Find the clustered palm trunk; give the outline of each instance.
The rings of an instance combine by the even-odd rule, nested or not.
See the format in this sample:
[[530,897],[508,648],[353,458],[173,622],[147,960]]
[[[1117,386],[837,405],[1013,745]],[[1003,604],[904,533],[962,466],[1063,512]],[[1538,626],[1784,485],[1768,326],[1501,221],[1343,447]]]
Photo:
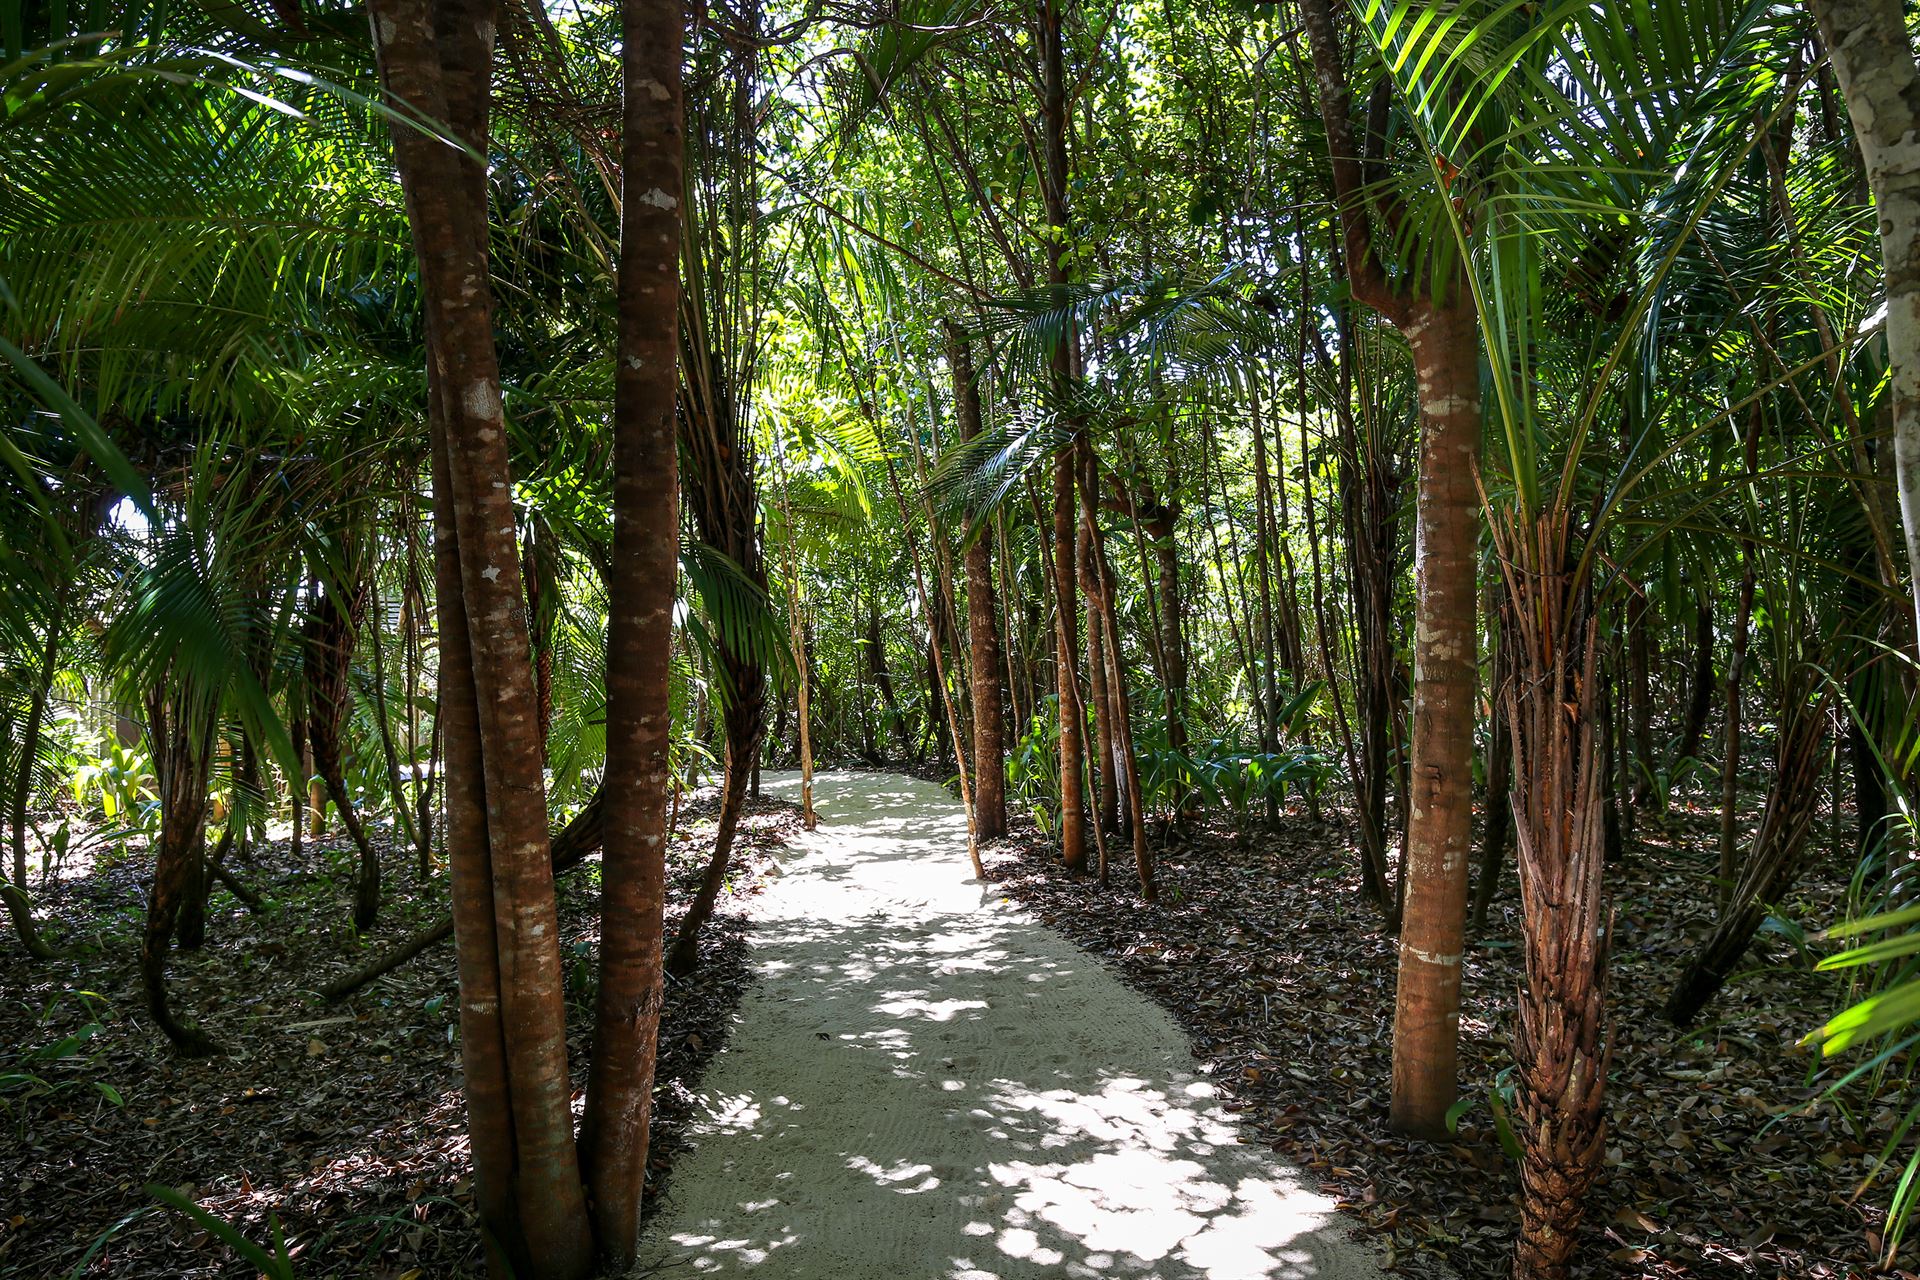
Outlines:
[[623,8],[622,247],[615,416],[616,530],[610,587],[619,588],[609,630],[607,806],[600,988],[587,1110],[578,1145],[573,1129],[551,849],[547,838],[539,703],[524,601],[490,302],[489,274],[486,155],[496,26],[488,0],[372,0],[371,13],[384,88],[409,109],[453,128],[465,152],[404,126],[392,132],[426,302],[447,833],[461,992],[461,1037],[477,1203],[494,1265],[518,1275],[567,1280],[590,1272],[597,1251],[624,1266],[635,1252],[660,992],[668,711],[664,663],[670,650],[676,541],[675,358],[681,177],[681,15],[677,6],[631,2]]
[[1517,507],[1495,516],[1492,530],[1507,582],[1510,658],[1498,693],[1511,742],[1515,783],[1511,799],[1524,921],[1525,976],[1515,1021],[1516,1122],[1523,1135],[1521,1229],[1515,1264],[1517,1280],[1558,1280],[1567,1275],[1588,1190],[1602,1168],[1606,1130],[1604,1098],[1611,1051],[1606,1005],[1609,904],[1603,881],[1605,773],[1598,721],[1599,619],[1564,507],[1531,516]]

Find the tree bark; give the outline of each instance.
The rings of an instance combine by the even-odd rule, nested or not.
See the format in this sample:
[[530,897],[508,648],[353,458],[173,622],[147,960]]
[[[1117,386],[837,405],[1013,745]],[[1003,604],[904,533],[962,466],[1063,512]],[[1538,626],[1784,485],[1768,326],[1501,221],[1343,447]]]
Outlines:
[[1425,1136],[1440,1135],[1457,1092],[1457,1039],[1469,865],[1477,639],[1475,582],[1480,510],[1474,483],[1481,439],[1478,328],[1461,280],[1452,282],[1452,301],[1442,307],[1418,302],[1408,330],[1421,391],[1422,445],[1418,501],[1414,701],[1405,905],[1402,915],[1395,1020],[1392,1117],[1397,1130]]
[[[288,731],[295,773],[286,776],[290,821],[289,853],[297,863],[301,855],[305,823],[304,807],[307,798],[308,756],[305,716],[295,715],[289,720]],[[290,700],[296,695],[289,693]]]
[[597,1243],[616,1273],[631,1267],[635,1255],[647,1161],[650,1113],[663,985],[662,938],[671,775],[671,660],[679,530],[676,430],[679,257],[684,129],[681,82],[683,23],[681,6],[663,0],[626,0],[622,7],[623,132],[621,257],[618,278],[619,330],[614,427],[614,549],[608,596],[617,604],[608,622],[606,825],[602,870],[601,976],[582,1136],[583,1156]]
[[1677,775],[1683,762],[1698,756],[1711,707],[1714,688],[1714,638],[1711,588],[1704,588],[1696,606],[1695,641],[1686,713],[1674,759],[1673,772]]
[[[1482,937],[1506,860],[1509,842],[1513,831],[1513,756],[1503,692],[1512,679],[1512,650],[1515,640],[1502,625],[1495,639],[1492,681],[1494,688],[1490,718],[1486,764],[1485,816],[1479,867],[1473,890],[1468,929],[1469,936]],[[1487,607],[1499,618],[1506,614],[1490,597]]]
[[182,1057],[210,1056],[222,1052],[220,1045],[191,1021],[174,1012],[166,982],[166,960],[182,903],[191,886],[195,861],[202,858],[208,771],[213,735],[212,711],[190,686],[189,677],[176,670],[166,674],[168,690],[149,699],[148,728],[162,815],[140,954],[141,976],[150,1014]]
[[1626,685],[1632,753],[1631,785],[1628,791],[1631,808],[1642,809],[1651,801],[1654,778],[1652,723],[1652,648],[1651,605],[1643,590],[1635,590],[1626,605],[1627,647],[1627,676]]
[[718,897],[725,884],[740,817],[744,806],[753,750],[757,749],[757,734],[739,722],[760,712],[730,706],[725,713],[726,760],[713,848],[698,891],[682,917],[681,925],[666,958],[666,971],[678,978],[692,973],[698,963],[697,936],[717,904]]
[[[1083,770],[1085,766],[1084,715],[1078,690],[1078,611],[1074,463],[1071,447],[1062,446],[1055,461],[1052,518],[1055,603],[1055,664],[1059,729],[1058,748],[1061,850],[1063,863],[1074,872],[1086,870],[1087,851]],[[1041,188],[1051,240],[1047,248],[1048,284],[1061,289],[1069,280],[1066,237],[1069,233],[1066,202],[1068,177],[1066,95],[1060,0],[1042,0],[1039,22],[1044,160]],[[1050,380],[1057,401],[1065,402],[1071,378],[1071,352],[1064,333],[1050,355]]]
[[368,594],[364,581],[329,583],[311,609],[303,627],[303,661],[308,703],[308,735],[316,768],[357,851],[359,864],[354,893],[353,925],[358,932],[368,931],[377,919],[381,891],[379,858],[358,816],[345,780],[343,732],[352,706],[350,679],[353,653]]
[[[1091,511],[1084,510],[1077,523],[1076,556],[1080,574],[1079,595],[1089,603],[1086,645],[1090,704],[1093,712],[1092,743],[1093,800],[1099,831],[1106,835],[1119,830],[1119,797],[1116,782],[1118,768],[1109,675],[1105,623],[1095,615],[1100,608]],[[1076,458],[1080,448],[1076,441]]]
[[[985,841],[1006,834],[1005,789],[1005,733],[1002,649],[994,585],[991,527],[979,531],[963,557],[967,583],[968,635],[973,742],[973,790],[976,838]],[[961,441],[976,439],[983,429],[979,396],[970,344],[960,326],[949,318],[945,323],[947,350],[953,380],[956,420]]]
[[1121,646],[1113,571],[1096,518],[1099,485],[1092,445],[1083,435],[1077,445],[1083,500],[1083,525],[1089,544],[1093,589],[1089,594],[1091,631],[1096,628],[1105,635],[1114,730],[1112,744],[1116,780],[1124,807],[1125,833],[1130,841],[1142,900],[1149,903],[1157,901],[1156,868],[1147,835],[1138,763],[1133,747],[1132,721],[1124,652]]
[[885,643],[877,603],[869,603],[865,639],[869,669],[881,693],[885,716],[899,745],[903,758],[913,760],[916,756],[906,723],[899,706],[885,652]]
[[1845,99],[1875,204],[1886,280],[1886,344],[1892,383],[1894,478],[1900,502],[1917,638],[1920,628],[1920,500],[1920,78],[1901,0],[1809,0]]
[[1517,1130],[1521,1137],[1521,1223],[1514,1268],[1515,1280],[1564,1280],[1574,1251],[1587,1193],[1602,1167],[1606,1130],[1604,1095],[1612,1048],[1605,1005],[1610,912],[1603,880],[1602,765],[1597,719],[1598,621],[1588,584],[1579,579],[1566,511],[1557,508],[1535,519],[1513,511],[1494,523],[1511,599],[1512,670],[1501,692],[1518,779],[1512,800],[1525,931],[1525,976],[1516,1017]]
[[[1742,572],[1737,595],[1737,605],[1725,675],[1726,720],[1721,768],[1721,823],[1719,847],[1719,872],[1715,895],[1723,905],[1730,900],[1739,871],[1736,843],[1738,787],[1742,745],[1742,702],[1745,661],[1749,645],[1756,586],[1755,554],[1751,539],[1741,539]],[[1760,415],[1757,409],[1749,416],[1744,445],[1744,467],[1749,484],[1756,468]]]
[[521,580],[507,441],[492,323],[486,169],[496,9],[491,0],[369,0],[383,88],[412,113],[450,125],[466,147],[460,151],[409,126],[391,130],[419,268],[435,425],[436,566],[440,601],[442,711],[452,711],[446,736],[449,838],[462,988],[462,1035],[478,1205],[499,1263],[524,1279],[573,1280],[592,1270],[593,1248],[581,1167],[574,1141],[566,1049],[564,987],[546,821],[543,757]]
[[1188,745],[1186,694],[1189,678],[1185,657],[1183,627],[1184,602],[1180,579],[1179,549],[1175,534],[1178,515],[1177,499],[1171,493],[1165,505],[1148,495],[1144,501],[1136,500],[1136,513],[1153,550],[1159,605],[1160,640],[1154,654],[1160,665],[1169,747],[1184,755]]
[[1689,957],[1665,1008],[1668,1018],[1681,1027],[1689,1026],[1729,979],[1772,907],[1788,893],[1806,866],[1819,789],[1831,747],[1829,713],[1832,692],[1823,686],[1810,689],[1799,676],[1781,694],[1783,704],[1776,764],[1761,817],[1735,885],[1724,899],[1713,930]]
[[57,591],[20,744],[19,768],[9,803],[11,878],[0,883],[0,896],[4,897],[17,937],[28,954],[37,959],[53,959],[59,952],[41,937],[32,916],[27,870],[27,814],[42,725],[56,672],[61,634],[65,618],[65,590]]

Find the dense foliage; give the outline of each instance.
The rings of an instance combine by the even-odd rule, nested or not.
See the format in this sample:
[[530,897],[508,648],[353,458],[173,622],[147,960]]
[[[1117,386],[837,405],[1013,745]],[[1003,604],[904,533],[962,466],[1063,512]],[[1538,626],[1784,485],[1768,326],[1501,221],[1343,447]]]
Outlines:
[[[456,883],[464,741],[491,772],[513,742],[544,786],[557,872],[597,849],[623,780],[620,624],[636,571],[627,533],[649,478],[626,473],[621,372],[641,300],[624,278],[622,211],[646,207],[679,228],[676,391],[678,573],[664,681],[670,794],[723,783],[710,862],[665,968],[680,974],[728,873],[734,826],[761,770],[859,764],[932,770],[966,796],[977,841],[1030,825],[1074,868],[1156,895],[1155,859],[1213,819],[1247,840],[1301,814],[1324,819],[1378,928],[1402,939],[1391,1089],[1394,1128],[1434,1139],[1491,1086],[1455,1070],[1463,948],[1501,912],[1518,928],[1526,960],[1507,1090],[1523,1191],[1520,1273],[1562,1275],[1607,1141],[1609,882],[1684,811],[1704,809],[1690,959],[1668,978],[1667,1017],[1689,1027],[1754,966],[1756,935],[1857,940],[1807,1066],[1811,1104],[1844,1111],[1892,1177],[1872,1190],[1889,1259],[1920,1188],[1909,1161],[1920,910],[1912,905],[1916,528],[1913,203],[1866,118],[1875,87],[1920,81],[1897,4],[1697,0],[1585,3],[1176,0],[1150,5],[706,1],[686,13],[681,193],[622,187],[637,1],[488,5],[491,127],[432,119],[404,94],[357,4],[18,4],[0,18],[0,778],[8,905],[23,954],[74,947],[35,913],[52,884],[124,865],[152,878],[138,939],[150,1017],[186,1053],[221,1047],[168,993],[168,952],[205,945],[209,895],[247,897],[250,850],[351,842],[327,865],[355,931],[374,928],[398,872]],[[449,544],[462,429],[439,343],[450,341],[412,148],[468,165],[490,287],[508,492],[535,736],[507,740],[482,711],[442,715]]]

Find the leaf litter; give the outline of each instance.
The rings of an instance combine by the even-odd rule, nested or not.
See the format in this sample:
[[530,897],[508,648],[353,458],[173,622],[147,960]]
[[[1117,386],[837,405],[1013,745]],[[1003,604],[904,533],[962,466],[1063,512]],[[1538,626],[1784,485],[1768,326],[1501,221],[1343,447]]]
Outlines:
[[[1511,1015],[1522,973],[1517,895],[1510,863],[1485,936],[1469,942],[1459,1042],[1463,1113],[1449,1142],[1400,1139],[1387,1128],[1396,947],[1362,897],[1352,824],[1332,812],[1324,823],[1290,812],[1243,844],[1210,819],[1169,840],[1158,861],[1161,903],[1144,905],[1116,861],[1112,886],[1066,872],[1053,845],[1030,826],[988,849],[988,878],[1169,1011],[1190,1035],[1193,1053],[1246,1127],[1246,1141],[1265,1144],[1307,1169],[1377,1243],[1397,1275],[1509,1276],[1518,1220],[1517,1169],[1504,1152],[1490,1097],[1511,1061]],[[1610,1006],[1615,1047],[1609,1084],[1606,1168],[1590,1199],[1575,1274],[1599,1278],[1912,1276],[1912,1271],[1878,1271],[1884,1186],[1855,1195],[1908,1101],[1897,1072],[1882,1098],[1853,1097],[1852,1120],[1821,1097],[1836,1068],[1815,1063],[1795,1042],[1844,1003],[1842,987],[1811,969],[1790,928],[1763,933],[1736,977],[1690,1032],[1667,1023],[1660,1010],[1686,953],[1710,925],[1718,816],[1677,806],[1660,823],[1644,816],[1632,859],[1607,871],[1615,908]],[[1813,876],[1784,914],[1811,932],[1841,915],[1845,885]]]
[[[322,1003],[314,987],[395,943],[445,911],[444,879],[419,884],[410,847],[388,846],[388,893],[377,929],[357,940],[348,925],[352,851],[338,835],[310,839],[297,862],[281,839],[233,870],[270,900],[267,913],[251,916],[221,887],[210,901],[207,948],[170,958],[174,998],[230,1051],[223,1058],[176,1059],[145,1015],[136,958],[149,864],[142,854],[101,861],[77,877],[55,880],[37,902],[51,938],[68,945],[62,959],[33,965],[11,952],[0,971],[0,1277],[39,1280],[69,1277],[250,1277],[254,1272],[187,1216],[159,1208],[143,1187],[168,1185],[265,1246],[279,1222],[299,1275],[401,1280],[482,1275],[460,1085],[454,948],[443,943],[334,1006]],[[703,934],[696,976],[670,984],[663,1019],[647,1192],[652,1202],[682,1148],[700,1071],[723,1045],[749,978],[750,905],[775,850],[799,827],[797,808],[771,799],[748,802],[725,895]],[[576,1110],[583,1096],[598,926],[597,859],[558,880]],[[696,886],[710,848],[717,792],[689,796],[670,852],[669,934]],[[48,1060],[33,1053],[99,1023],[73,1054]],[[10,1072],[35,1075],[39,1085],[5,1088]]]

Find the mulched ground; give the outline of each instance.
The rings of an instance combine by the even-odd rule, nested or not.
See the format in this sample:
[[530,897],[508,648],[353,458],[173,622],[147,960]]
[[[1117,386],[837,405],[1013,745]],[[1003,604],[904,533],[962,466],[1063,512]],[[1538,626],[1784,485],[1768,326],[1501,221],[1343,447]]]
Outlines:
[[[147,863],[142,855],[103,862],[85,876],[60,882],[39,903],[51,936],[70,947],[63,960],[30,966],[9,939],[0,953],[0,1278],[253,1276],[254,1272],[183,1214],[157,1209],[142,1188],[151,1181],[174,1186],[264,1244],[279,1220],[301,1276],[412,1280],[480,1274],[459,1082],[453,945],[444,943],[338,1005],[325,1006],[311,988],[397,941],[444,910],[444,884],[419,885],[396,850],[380,926],[361,940],[348,927],[349,856],[325,838],[294,863],[283,842],[261,849],[256,864],[236,869],[271,902],[267,914],[250,916],[222,889],[215,892],[206,951],[173,959],[173,990],[180,1004],[231,1051],[224,1057],[193,1062],[174,1058],[145,1016],[136,967]],[[700,973],[668,988],[650,1184],[664,1178],[690,1114],[697,1075],[723,1042],[748,977],[748,907],[773,849],[799,825],[792,805],[752,802],[736,848],[734,878],[702,940]],[[597,861],[561,879],[560,903],[577,1090],[582,1088],[591,1017],[590,973],[597,932]],[[712,792],[689,799],[673,846],[669,925],[690,895],[710,848]],[[26,1057],[97,1019],[102,1028],[77,1055],[49,1062]],[[45,1087],[6,1078],[18,1070],[38,1076]]]
[[[1063,871],[1050,844],[1028,829],[988,850],[989,877],[1174,1015],[1191,1035],[1195,1054],[1259,1140],[1311,1170],[1408,1276],[1434,1275],[1436,1257],[1467,1278],[1510,1275],[1518,1174],[1504,1156],[1484,1097],[1510,1059],[1510,1014],[1520,974],[1517,891],[1509,868],[1496,919],[1466,960],[1462,1039],[1462,1090],[1482,1101],[1462,1119],[1456,1140],[1439,1145],[1398,1139],[1386,1130],[1395,950],[1362,900],[1351,832],[1292,814],[1241,848],[1222,827],[1206,824],[1160,857],[1161,904],[1142,905],[1118,861],[1110,889]],[[1685,952],[1707,927],[1718,819],[1677,810],[1662,829],[1646,829],[1634,863],[1609,873],[1617,909],[1611,1001],[1615,1032],[1607,1169],[1591,1200],[1578,1274],[1614,1277],[1833,1277],[1874,1274],[1886,1185],[1854,1200],[1854,1193],[1908,1099],[1896,1082],[1882,1098],[1854,1097],[1859,1133],[1828,1103],[1807,1104],[1827,1082],[1793,1043],[1844,1004],[1845,986],[1815,973],[1790,939],[1768,934],[1743,974],[1686,1034],[1659,1013]],[[1804,888],[1786,913],[1813,928],[1833,921],[1844,888],[1834,873]],[[1826,863],[1851,867],[1851,852]]]

